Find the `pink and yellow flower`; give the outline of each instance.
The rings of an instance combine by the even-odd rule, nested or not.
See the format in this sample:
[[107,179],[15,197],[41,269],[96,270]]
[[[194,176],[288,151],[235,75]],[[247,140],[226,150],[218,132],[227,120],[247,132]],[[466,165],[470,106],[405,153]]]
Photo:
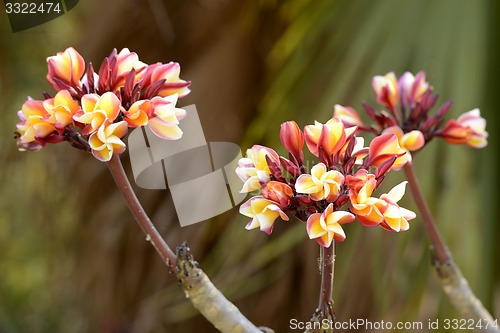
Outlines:
[[115,77],[115,82],[114,86],[112,90],[116,91],[125,84],[126,78],[132,69],[134,69],[136,73],[135,76],[137,80],[140,76],[140,73],[147,68],[147,64],[146,64],[139,60],[137,53],[131,51],[127,48],[123,48],[116,56],[116,67],[113,73]]
[[46,77],[52,86],[57,90],[61,89],[56,81],[59,80],[71,86],[79,86],[81,78],[85,71],[85,65],[83,57],[73,48],[69,47],[63,52],[58,52],[56,56],[47,57],[48,69],[48,73]]
[[474,109],[463,114],[456,120],[450,120],[446,125],[442,132],[439,135],[444,138],[448,142],[454,144],[464,144],[474,148],[482,148],[486,146],[488,134],[486,131],[486,121],[480,114],[480,109]]
[[334,211],[334,207],[332,203],[330,203],[323,213],[315,213],[310,215],[307,221],[306,229],[310,239],[314,239],[319,245],[327,248],[331,246],[333,240],[340,242],[344,241],[346,237],[345,233],[341,225],[342,224],[353,222],[355,218],[353,214],[345,211]]
[[121,103],[115,94],[111,92],[106,92],[101,96],[94,94],[87,94],[83,96],[81,100],[82,110],[73,116],[74,120],[87,125],[83,128],[82,133],[84,135],[88,135],[95,132],[106,122],[113,122],[117,117],[120,111]]
[[346,135],[344,125],[340,119],[336,118],[332,118],[327,123],[323,124],[316,121],[314,125],[307,125],[304,129],[304,134],[306,142],[308,148],[314,156],[319,156],[319,149],[322,148],[325,154],[328,156],[334,155],[342,149],[346,141]]
[[429,83],[425,82],[425,72],[421,71],[414,76],[411,72],[405,72],[400,78],[398,84],[399,91],[402,100],[405,105],[411,106],[420,103],[424,94],[430,87]]
[[125,136],[128,130],[127,122],[123,121],[113,123],[105,123],[100,126],[97,131],[91,134],[88,141],[94,157],[101,161],[105,162],[109,161],[114,153],[119,154],[123,153],[125,151],[126,147],[125,143],[120,139]]
[[247,193],[261,188],[267,184],[270,180],[271,171],[266,160],[266,155],[274,162],[279,163],[279,155],[272,149],[259,145],[255,145],[246,151],[246,157],[239,160],[239,165],[236,169],[236,173],[244,183],[243,187],[240,193]]
[[166,140],[177,140],[182,137],[183,133],[179,126],[180,121],[186,116],[186,111],[183,109],[175,107],[179,96],[175,94],[167,97],[156,97],[151,100],[151,103],[153,107],[153,111],[148,122],[151,131],[159,137]]
[[409,229],[409,225],[408,221],[413,219],[417,216],[414,212],[399,206],[397,203],[403,196],[405,192],[406,182],[405,181],[394,187],[389,193],[381,195],[380,199],[387,203],[386,209],[383,212],[384,220],[381,224],[381,226],[390,231],[396,231],[394,232],[404,231]]
[[295,121],[289,121],[281,124],[280,133],[280,138],[281,142],[286,149],[296,158],[298,162],[302,162],[304,158],[303,152],[304,138],[303,134],[299,127]]
[[393,157],[398,156],[390,169],[396,170],[401,168],[408,162],[407,151],[403,149],[399,146],[399,142],[397,136],[393,133],[387,133],[381,135],[374,138],[370,144],[369,149],[369,161],[370,165],[374,166],[378,166]]
[[372,86],[376,94],[377,102],[387,107],[392,110],[395,110],[399,97],[398,84],[397,79],[393,71],[383,76],[375,76],[372,81]]
[[356,216],[356,217],[361,224],[367,226],[372,226],[380,224],[384,221],[383,213],[387,207],[387,203],[380,199],[372,197],[371,196],[376,187],[376,180],[374,175],[368,174],[361,175],[361,174],[356,177],[359,181],[355,183],[355,179],[349,179],[349,183],[351,184],[349,195],[351,203],[350,209]]
[[34,142],[35,140],[44,138],[56,131],[55,125],[48,122],[45,119],[50,116],[45,108],[44,109],[43,101],[28,99],[23,105],[21,110],[17,113],[21,121],[16,125],[20,136],[19,143],[23,145]]
[[326,164],[320,163],[311,168],[311,174],[303,174],[298,177],[295,184],[296,193],[308,194],[312,200],[319,201],[325,199],[329,202],[335,201],[338,197],[345,177],[339,172],[335,170],[327,171]]
[[407,154],[403,155],[407,160],[410,164],[412,159],[410,151],[417,151],[421,149],[425,144],[425,139],[423,133],[417,130],[414,130],[407,133],[404,133],[402,129],[398,126],[393,126],[385,129],[381,134],[391,133],[395,134],[398,140],[399,145],[403,150],[407,151]]
[[47,112],[47,116],[45,117],[45,121],[54,125],[56,129],[63,129],[67,126],[73,123],[73,116],[81,109],[77,101],[74,101],[68,90],[61,90],[52,98],[43,101],[43,106]]
[[128,110],[123,110],[123,114],[125,115],[125,120],[128,124],[129,127],[133,128],[143,126],[148,124],[149,117],[153,114],[154,110],[153,106],[150,100],[139,100],[132,104]]
[[246,229],[249,230],[256,228],[260,228],[260,230],[266,232],[267,234],[271,234],[273,229],[276,218],[281,217],[282,220],[289,221],[288,217],[276,203],[261,196],[257,196],[252,198],[240,206],[240,213],[252,219],[246,224]]
[[352,127],[356,126],[364,128],[366,127],[359,115],[352,107],[339,105],[340,104],[335,104],[334,106],[334,110],[333,117],[340,119],[343,123],[344,123],[345,127]]
[[294,195],[292,188],[288,185],[284,183],[275,181],[269,181],[266,185],[262,190],[262,195],[267,199],[273,201],[281,207],[286,208],[290,204],[290,200]]
[[180,65],[176,62],[170,62],[166,64],[158,63],[148,66],[141,78],[141,85],[148,85],[160,80],[165,80],[157,94],[160,96],[164,97],[176,94],[181,98],[189,94],[190,90],[189,88],[190,82],[180,79]]

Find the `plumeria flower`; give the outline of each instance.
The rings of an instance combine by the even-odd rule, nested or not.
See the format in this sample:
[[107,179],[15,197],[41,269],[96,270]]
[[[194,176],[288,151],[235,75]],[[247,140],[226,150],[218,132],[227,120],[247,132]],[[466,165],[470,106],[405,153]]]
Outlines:
[[61,90],[56,94],[54,98],[47,99],[43,102],[43,106],[47,112],[47,116],[44,117],[46,122],[54,125],[56,129],[63,129],[74,122],[72,117],[81,109],[77,101],[73,100],[70,94],[67,90]]
[[[410,214],[397,205],[398,198],[395,190],[378,198],[371,196],[374,191],[383,181],[387,172],[394,168],[398,168],[406,163],[406,150],[400,147],[395,133],[387,133],[375,138],[370,144],[368,148],[364,148],[364,139],[356,136],[359,126],[345,127],[340,118],[332,118],[325,125],[316,121],[314,125],[306,125],[303,133],[294,121],[289,121],[282,124],[280,130],[280,140],[288,152],[290,160],[280,156],[272,149],[257,145],[248,150],[245,158],[240,159],[236,172],[244,183],[242,192],[262,191],[242,206],[241,213],[252,218],[246,229],[259,228],[270,233],[277,217],[292,214],[300,220],[306,222],[306,229],[310,239],[314,239],[322,246],[329,247],[334,240],[343,241],[346,236],[340,224],[352,222],[356,217],[362,226],[382,225],[393,231],[398,229],[395,225],[399,220],[401,231],[405,228],[404,221],[411,219]],[[319,162],[308,171],[303,159],[303,139],[310,151],[318,157]],[[258,214],[264,214],[265,219]],[[408,139],[403,142],[412,141]]]
[[299,176],[296,182],[295,187],[298,193],[308,194],[312,200],[317,201],[325,199],[329,202],[333,202],[338,198],[341,187],[344,180],[344,176],[340,172],[332,170],[327,172],[326,164],[320,163],[312,167],[311,174],[304,174]]
[[109,161],[114,153],[121,154],[127,147],[121,139],[127,133],[128,127],[126,121],[121,121],[116,123],[105,123],[100,126],[97,131],[91,134],[89,138],[89,144],[93,155],[99,160],[105,162]]
[[177,102],[178,96],[176,93],[175,95],[164,97],[156,97],[151,100],[153,111],[148,123],[151,131],[161,138],[169,140],[175,140],[180,139],[183,133],[179,126],[180,121],[186,116],[186,112],[184,109],[176,108],[175,106]]
[[397,157],[393,164],[391,169],[395,170],[399,169],[405,165],[409,160],[407,151],[403,149],[399,146],[399,142],[397,136],[393,133],[387,133],[379,136],[373,139],[369,147],[369,164],[375,166],[379,166],[396,155]]
[[412,131],[405,134],[400,127],[396,126],[391,127],[387,128],[381,134],[391,133],[395,134],[397,138],[400,148],[408,153],[403,156],[407,159],[407,161],[411,163],[412,157],[411,152],[420,150],[425,144],[425,139],[423,133],[417,130]]
[[[372,197],[371,196],[376,186],[376,180],[374,175],[367,175],[366,181],[358,191],[356,187],[352,188],[349,193],[351,204],[350,209],[356,216],[356,217],[361,224],[367,226],[371,226],[378,225],[384,221],[383,213],[387,208],[387,203],[380,199]],[[361,185],[360,183],[355,185]]]
[[120,102],[116,95],[110,92],[107,92],[101,96],[94,94],[88,94],[83,96],[81,100],[82,106],[82,110],[74,116],[74,120],[86,125],[82,131],[82,135],[88,135],[93,133],[99,129],[105,122],[113,122],[118,117],[120,110]]
[[46,109],[45,109],[42,101],[28,99],[23,105],[21,110],[17,113],[21,121],[16,125],[18,132],[20,149],[26,149],[30,147],[37,150],[41,148],[46,144],[42,141],[37,141],[40,139],[44,139],[50,134],[56,131],[55,125],[44,120],[50,116]]
[[303,149],[304,143],[304,136],[298,125],[295,121],[289,121],[281,124],[280,135],[280,140],[283,145],[298,162],[302,163],[304,159]]
[[47,144],[67,141],[76,148],[93,153],[100,161],[108,161],[113,153],[120,154],[126,149],[121,139],[130,128],[149,125],[153,133],[162,139],[171,140],[179,140],[183,133],[179,126],[180,122],[186,115],[186,111],[176,106],[179,98],[186,96],[189,92],[190,82],[180,79],[180,67],[178,63],[173,62],[148,65],[140,60],[137,54],[124,47],[119,53],[115,48],[103,61],[97,73],[90,62],[86,68],[84,58],[72,47],[47,58],[48,69],[47,80],[56,90],[56,95],[52,98],[49,93],[43,93],[44,100],[27,99],[18,115],[21,121],[17,125],[16,136],[19,140],[18,145],[20,150],[38,150]]
[[306,229],[310,239],[314,239],[321,246],[326,247],[330,247],[333,241],[343,242],[345,240],[346,236],[341,225],[342,224],[353,222],[355,219],[354,215],[345,211],[334,211],[334,205],[330,203],[323,213],[317,213],[311,214],[307,221],[307,225]]
[[[441,127],[444,122],[444,117],[452,105],[451,100],[440,106],[433,116],[431,112],[437,102],[438,96],[433,94],[433,88],[426,80],[425,72],[420,72],[415,75],[407,71],[398,79],[392,71],[383,76],[375,76],[371,82],[375,93],[377,102],[389,110],[377,111],[368,104],[362,104],[368,116],[373,119],[374,124],[366,125],[360,122],[360,117],[353,108],[336,106],[334,116],[339,117],[347,126],[358,125],[358,130],[371,132],[377,135],[388,133],[396,134],[401,148],[409,152],[413,152],[420,150],[431,140],[435,137],[440,137],[451,144],[463,144],[475,148],[484,148],[487,144],[486,120],[481,117],[478,109],[466,112],[457,119],[448,121],[443,129]],[[411,162],[411,154],[409,153],[404,158]]]
[[480,116],[480,112],[479,109],[475,109],[461,115],[457,120],[450,120],[446,125],[442,132],[438,135],[444,138],[448,142],[454,144],[465,144],[474,148],[482,148],[486,146],[488,134],[485,129],[486,127],[486,120]]
[[141,84],[146,85],[156,82],[163,82],[157,93],[160,96],[164,97],[176,94],[181,98],[186,96],[190,92],[189,87],[190,83],[180,79],[179,77],[180,73],[180,65],[175,62],[170,62],[166,64],[158,63],[149,66],[141,77]]
[[397,203],[403,196],[405,192],[406,182],[405,181],[394,187],[389,193],[381,195],[380,200],[386,201],[387,205],[383,212],[384,220],[381,224],[381,226],[390,231],[396,231],[394,232],[404,231],[408,229],[409,225],[408,221],[413,219],[417,216],[414,212],[399,206]]
[[288,185],[284,183],[276,181],[269,181],[266,185],[262,190],[262,195],[267,199],[273,201],[282,208],[286,208],[290,203],[291,198],[294,196],[293,189]]
[[287,222],[289,220],[288,216],[283,211],[274,201],[266,199],[260,195],[252,198],[240,206],[240,213],[251,218],[250,222],[246,225],[246,229],[249,230],[256,228],[260,228],[260,230],[266,232],[267,234],[271,234],[274,227],[275,220],[279,217]]
[[267,162],[266,157],[278,163],[279,163],[279,156],[274,150],[260,145],[254,145],[252,148],[247,150],[246,157],[239,160],[239,165],[236,169],[236,173],[244,183],[243,187],[240,193],[247,193],[261,188],[271,180],[270,178],[271,172]]
[[80,81],[85,71],[85,65],[83,57],[73,48],[69,47],[63,52],[58,52],[56,56],[47,57],[48,69],[48,73],[46,77],[49,82],[58,91],[61,83],[71,86],[80,86]]
[[375,92],[377,96],[377,102],[387,107],[392,110],[394,110],[398,101],[399,97],[398,84],[397,79],[394,73],[390,72],[384,76],[375,76],[372,81],[372,85]]
[[414,76],[411,72],[405,72],[400,78],[398,82],[398,87],[399,91],[403,105],[408,105],[406,106],[414,105],[421,102],[424,94],[430,87],[429,83],[425,82],[425,72],[421,71]]
[[334,106],[334,110],[333,117],[340,119],[344,124],[347,127],[352,127],[356,126],[359,128],[366,128],[366,126],[363,122],[359,115],[352,107],[339,105],[340,104],[335,104]]
[[319,156],[319,149],[321,147],[327,156],[331,156],[337,153],[344,145],[346,141],[345,127],[341,120],[337,118],[332,118],[327,123],[323,124],[316,121],[314,125],[305,126],[304,130],[304,134],[307,146],[313,155]]

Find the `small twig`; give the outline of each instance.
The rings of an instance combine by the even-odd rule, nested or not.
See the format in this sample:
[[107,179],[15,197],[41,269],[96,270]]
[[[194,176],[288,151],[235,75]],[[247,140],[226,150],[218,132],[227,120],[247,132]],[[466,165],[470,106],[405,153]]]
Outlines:
[[440,235],[429,208],[425,199],[420,189],[413,165],[407,162],[404,168],[413,197],[422,217],[423,224],[432,244],[432,262],[439,276],[443,289],[452,303],[458,311],[462,318],[473,320],[476,324],[481,323],[481,325],[474,325],[474,331],[479,332],[496,333],[500,332],[493,318],[472,291],[467,281],[463,276],[446,247]]
[[[333,241],[330,247],[327,248],[320,246],[321,274],[321,286],[318,306],[310,321],[313,325],[311,325],[313,328],[305,331],[305,333],[319,332],[324,333],[328,333],[332,331],[333,324],[335,323],[335,313],[333,307],[332,291],[334,278],[335,250],[335,241]],[[328,328],[325,328],[323,324],[325,319],[329,323]],[[319,330],[314,328],[320,326]],[[314,325],[320,323],[320,325]]]
[[334,276],[334,270],[335,252],[334,250],[335,244],[334,240],[329,248],[321,247],[321,260],[322,264],[321,277],[321,289],[319,303],[318,308],[320,309],[327,310],[326,314],[334,321],[335,319],[333,309],[331,305],[332,301],[332,292]]
[[113,155],[111,159],[107,164],[110,171],[115,181],[118,188],[122,194],[126,202],[137,222],[146,236],[146,238],[155,248],[164,262],[172,269],[176,262],[176,256],[159,233],[140,203],[132,188],[124,170],[121,161],[117,155]]

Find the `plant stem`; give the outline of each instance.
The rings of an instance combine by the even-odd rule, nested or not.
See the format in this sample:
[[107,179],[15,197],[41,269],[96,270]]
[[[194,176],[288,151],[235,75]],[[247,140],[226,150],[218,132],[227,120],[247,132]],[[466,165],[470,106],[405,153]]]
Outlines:
[[335,242],[333,241],[330,247],[326,248],[321,246],[321,289],[318,308],[323,309],[328,306],[330,314],[334,321],[333,310],[330,305],[332,301],[332,292],[334,276],[335,246]]
[[[334,276],[335,249],[335,241],[333,241],[330,247],[327,248],[320,246],[321,276],[321,283],[319,299],[319,304],[310,321],[313,324],[310,329],[306,329],[304,333],[331,333],[334,325],[329,325],[329,328],[323,328],[322,324],[325,319],[330,323],[335,324],[335,314],[333,308],[332,292]],[[317,329],[317,323],[320,323],[321,329]]]
[[135,219],[146,236],[146,239],[151,242],[151,243],[168,267],[173,268],[176,262],[176,256],[162,237],[150,219],[140,203],[132,188],[121,163],[119,156],[113,155],[111,159],[107,164],[110,171],[115,181],[118,188],[122,194]]
[[412,164],[408,163],[403,167],[415,202],[421,214],[424,227],[431,241],[433,250],[434,257],[433,260],[435,260],[441,264],[444,264],[452,260],[450,255],[438,230],[426,201],[422,193]]
[[473,328],[474,332],[479,332],[496,333],[500,332],[497,323],[475,295],[453,259],[440,235],[429,208],[425,199],[420,189],[413,165],[407,162],[404,168],[415,203],[420,211],[425,229],[432,243],[432,261],[440,279],[443,289],[452,303],[458,311],[462,318],[471,320],[475,323]]
[[247,319],[212,283],[204,272],[200,269],[190,253],[188,247],[184,244],[177,249],[177,255],[172,251],[155,227],[140,203],[131,186],[118,156],[114,154],[107,165],[118,187],[137,222],[144,233],[171,271],[175,273],[186,296],[200,313],[219,330],[224,333],[243,332],[250,333],[275,332],[265,327],[258,328]]

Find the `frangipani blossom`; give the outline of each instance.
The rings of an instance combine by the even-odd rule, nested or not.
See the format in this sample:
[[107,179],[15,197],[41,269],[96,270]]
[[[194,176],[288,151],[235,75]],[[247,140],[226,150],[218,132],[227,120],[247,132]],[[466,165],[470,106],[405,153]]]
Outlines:
[[181,98],[189,94],[190,90],[189,88],[190,82],[180,79],[180,65],[176,62],[170,62],[165,64],[159,63],[149,65],[144,73],[141,77],[141,84],[151,84],[155,82],[163,80],[164,81],[157,93],[160,96],[164,97],[176,94]]
[[63,52],[58,52],[56,56],[47,57],[48,69],[48,73],[46,77],[50,84],[57,90],[61,90],[58,80],[62,83],[72,86],[80,86],[80,81],[85,71],[85,63],[83,58],[73,47],[69,47]]
[[337,118],[333,118],[323,125],[315,120],[315,125],[307,125],[304,129],[304,134],[306,142],[308,148],[314,156],[319,156],[319,150],[322,149],[327,156],[331,156],[337,153],[344,145],[346,141],[345,127],[341,120]]
[[122,111],[125,116],[125,120],[128,124],[129,127],[133,128],[143,126],[148,124],[148,121],[154,111],[154,108],[150,100],[140,100],[132,104],[130,108]]
[[424,94],[431,86],[425,81],[425,72],[421,71],[414,76],[411,72],[405,72],[400,78],[398,82],[398,87],[401,98],[403,103],[408,106],[413,105],[420,103]]
[[90,135],[89,142],[90,147],[95,158],[101,161],[105,162],[109,161],[114,153],[119,154],[123,153],[127,147],[121,139],[127,133],[128,129],[127,123],[124,120],[116,123],[106,123],[101,125],[98,130]]
[[136,79],[140,78],[140,73],[147,68],[147,64],[139,60],[137,53],[131,51],[127,48],[123,48],[116,56],[116,67],[114,73],[115,79],[114,85],[111,91],[117,91],[121,87],[125,85],[127,75],[134,69]]
[[375,76],[372,81],[372,86],[376,94],[377,98],[377,102],[387,107],[392,110],[394,110],[398,101],[399,97],[398,84],[397,79],[393,71],[383,76]]
[[50,116],[44,106],[42,101],[28,99],[23,105],[21,110],[17,113],[21,121],[16,125],[20,136],[19,143],[23,145],[33,142],[38,139],[41,139],[56,131],[55,125],[43,120]]
[[333,240],[340,242],[345,240],[346,236],[341,225],[342,224],[353,222],[355,218],[353,214],[345,211],[334,211],[334,206],[331,202],[326,208],[323,213],[315,213],[310,215],[307,221],[306,229],[310,239],[314,239],[321,246],[326,248],[331,246]]
[[152,132],[162,139],[171,140],[176,140],[181,138],[183,133],[179,126],[180,121],[186,116],[186,112],[184,109],[176,108],[176,106],[178,95],[174,95],[165,97],[156,97],[151,100],[153,111],[148,123],[149,126]]
[[333,170],[327,171],[326,164],[320,163],[312,167],[311,174],[301,174],[296,181],[295,186],[297,193],[308,194],[311,198],[313,200],[317,201],[325,199],[329,202],[333,202],[338,198],[341,187],[345,177],[340,172]]
[[179,98],[186,96],[190,92],[188,88],[190,82],[180,79],[180,65],[174,62],[149,65],[139,60],[139,55],[125,48],[118,52],[115,48],[102,62],[96,71],[91,63],[86,66],[83,58],[74,48],[70,47],[64,51],[47,58],[48,70],[47,79],[56,90],[56,94],[53,98],[50,92],[43,92],[43,100],[36,101],[29,97],[18,114],[20,121],[17,125],[16,137],[20,150],[38,150],[47,144],[68,141],[73,147],[87,152],[91,152],[102,161],[106,161],[113,153],[122,153],[126,147],[121,140],[115,140],[126,133],[126,129],[149,125],[153,133],[162,139],[171,140],[178,140],[183,133],[179,126],[179,121],[186,116],[186,111],[176,107]]
[[370,144],[369,149],[369,157],[370,165],[378,166],[395,156],[398,156],[392,165],[391,169],[396,170],[401,168],[408,162],[407,151],[401,148],[399,144],[397,136],[393,133],[386,133],[374,138]]
[[93,133],[99,129],[105,122],[113,122],[117,117],[120,111],[120,102],[116,95],[110,92],[106,92],[101,96],[94,94],[88,94],[83,96],[81,100],[82,110],[73,116],[74,120],[86,125],[82,131],[82,135],[88,135]]
[[352,127],[356,126],[362,128],[366,127],[359,115],[352,107],[339,105],[340,104],[335,104],[334,106],[334,110],[333,117],[339,119],[344,123],[345,127]]
[[402,129],[398,126],[393,126],[385,129],[381,134],[391,133],[395,134],[398,140],[399,146],[408,153],[404,155],[409,163],[412,160],[410,151],[417,151],[421,149],[425,144],[425,139],[423,133],[417,130],[414,130],[407,133],[404,133]]
[[349,194],[351,204],[350,209],[356,216],[356,217],[361,224],[367,226],[372,226],[380,224],[384,221],[383,211],[387,208],[387,203],[384,201],[377,198],[371,197],[373,192],[376,187],[376,178],[372,175],[367,177],[366,181],[358,191],[354,188],[350,189]]
[[240,206],[240,213],[252,219],[246,224],[246,229],[249,230],[256,228],[260,228],[260,230],[266,232],[267,234],[271,234],[274,226],[274,221],[279,217],[288,222],[288,217],[276,203],[261,196],[257,196],[252,198]]
[[283,145],[295,158],[299,162],[303,162],[304,158],[303,150],[304,142],[304,138],[303,134],[298,125],[295,121],[289,121],[281,124],[280,133],[280,140]]
[[288,185],[281,182],[275,181],[269,181],[266,185],[262,190],[262,194],[265,198],[275,202],[277,204],[282,208],[284,208],[288,206],[290,202],[290,199],[294,196],[293,189]]
[[67,126],[73,123],[73,116],[81,109],[77,101],[73,100],[70,94],[67,90],[61,90],[56,94],[54,98],[48,99],[43,102],[43,106],[47,112],[47,116],[44,117],[46,122],[50,123],[54,125],[56,129],[63,129]]
[[269,182],[271,173],[268,164],[266,160],[266,156],[276,163],[279,163],[279,156],[274,150],[260,145],[255,145],[246,151],[246,157],[239,160],[239,165],[236,169],[236,173],[244,183],[243,187],[240,193],[252,192],[253,191],[259,189]]
[[405,181],[394,187],[389,193],[381,195],[380,199],[386,202],[387,204],[386,208],[383,212],[384,220],[381,224],[381,226],[390,231],[396,231],[394,232],[404,231],[409,229],[409,225],[408,221],[413,219],[417,216],[414,212],[399,206],[397,203],[404,195],[407,181]]
[[474,148],[482,148],[486,146],[488,134],[486,131],[486,121],[480,114],[480,110],[476,108],[463,114],[456,120],[450,120],[446,125],[442,132],[439,135],[444,138],[448,142],[454,144],[464,144]]

